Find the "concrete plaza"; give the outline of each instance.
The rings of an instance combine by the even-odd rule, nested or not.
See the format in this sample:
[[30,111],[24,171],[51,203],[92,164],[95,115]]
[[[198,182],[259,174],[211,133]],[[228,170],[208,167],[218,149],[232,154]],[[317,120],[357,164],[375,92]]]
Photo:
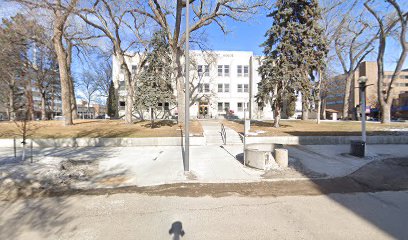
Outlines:
[[0,148],[0,171],[6,174],[25,174],[29,177],[36,178],[47,177],[54,171],[59,171],[60,163],[65,160],[72,160],[76,162],[92,162],[98,170],[88,180],[77,183],[76,187],[83,188],[128,186],[148,186],[183,182],[210,183],[255,182],[259,181],[294,180],[317,178],[332,178],[345,176],[354,172],[366,164],[377,160],[402,157],[408,156],[408,148],[404,145],[368,145],[369,156],[363,159],[348,155],[349,145],[320,145],[298,146],[286,146],[289,151],[289,168],[285,170],[266,172],[245,166],[239,161],[243,153],[243,145],[230,145],[194,146],[190,148],[190,174],[185,175],[183,167],[183,148],[179,146],[139,147],[98,147],[76,148],[54,148],[34,149],[33,163],[29,163],[21,164],[13,160],[13,148]]

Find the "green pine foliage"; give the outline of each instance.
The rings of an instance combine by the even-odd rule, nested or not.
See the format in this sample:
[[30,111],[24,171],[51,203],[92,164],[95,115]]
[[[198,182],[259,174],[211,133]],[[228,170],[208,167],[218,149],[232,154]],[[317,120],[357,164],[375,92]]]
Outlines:
[[264,54],[265,56],[259,69],[262,79],[259,85],[259,92],[257,99],[260,106],[264,106],[269,102],[275,112],[275,126],[279,127],[280,112],[285,101],[293,108],[293,101],[296,101],[295,92],[301,91],[305,97],[309,97],[313,87],[313,82],[309,76],[323,67],[327,53],[327,42],[324,36],[324,31],[319,24],[321,17],[320,9],[317,0],[277,0],[274,11],[267,16],[273,19],[272,26],[265,35],[267,39],[261,46],[264,47]]
[[118,118],[118,99],[115,88],[114,87],[113,81],[111,81],[109,89],[109,92],[107,100],[107,113],[110,118]]
[[175,104],[175,99],[172,84],[172,68],[171,70],[172,63],[169,45],[163,32],[160,31],[155,33],[150,44],[151,51],[148,54],[146,58],[146,64],[137,82],[137,94],[135,98],[135,107],[142,112],[149,111],[151,114],[152,126],[153,128],[153,121],[158,110],[162,110],[166,102],[170,105]]

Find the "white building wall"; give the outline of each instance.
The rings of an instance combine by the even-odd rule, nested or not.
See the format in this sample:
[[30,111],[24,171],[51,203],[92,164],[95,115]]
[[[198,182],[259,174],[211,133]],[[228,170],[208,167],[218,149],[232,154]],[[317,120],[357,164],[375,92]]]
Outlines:
[[[217,51],[205,52],[193,50],[190,53],[191,62],[190,73],[190,79],[193,83],[194,87],[191,98],[193,103],[190,109],[190,114],[192,119],[203,117],[199,112],[200,104],[207,103],[207,118],[223,118],[226,113],[224,110],[219,111],[218,104],[222,103],[224,108],[226,103],[229,103],[229,109],[233,111],[233,115],[239,118],[244,118],[244,108],[248,109],[247,118],[250,111],[252,119],[272,119],[274,115],[269,104],[261,111],[257,106],[255,98],[261,78],[257,71],[260,64],[260,58],[254,56],[252,52],[244,51]],[[119,88],[125,77],[120,72],[119,66],[115,58],[113,58],[113,67],[112,71],[115,88]],[[229,66],[229,76],[218,76],[218,65]],[[209,65],[209,74],[200,76],[198,74],[198,65]],[[199,92],[198,84],[209,84],[209,92]],[[130,62],[129,67],[138,63],[138,56],[126,61]],[[126,95],[126,91],[119,90],[119,96],[124,99]],[[218,92],[218,84],[223,84],[223,92]],[[224,85],[229,83],[229,92],[225,92]],[[238,73],[238,66],[242,66],[242,77]],[[242,85],[242,91],[238,92],[238,85]],[[248,67],[248,75],[245,75],[245,67]],[[171,112],[175,114],[177,111],[175,107]],[[120,115],[124,115],[124,110],[120,110]],[[245,92],[245,84],[247,87],[248,92]],[[238,108],[240,103],[243,108]]]

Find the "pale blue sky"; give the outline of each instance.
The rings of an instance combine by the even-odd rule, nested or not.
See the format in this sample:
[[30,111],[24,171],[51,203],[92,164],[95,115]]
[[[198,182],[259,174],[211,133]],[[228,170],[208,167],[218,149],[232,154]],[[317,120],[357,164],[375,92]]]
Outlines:
[[[271,25],[272,23],[272,19],[266,17],[266,13],[264,12],[254,16],[251,20],[244,22],[235,22],[230,20],[226,21],[227,27],[231,32],[225,36],[216,25],[211,25],[206,28],[208,42],[207,44],[210,49],[217,50],[252,51],[257,55],[262,55],[262,49],[259,45],[265,40],[264,34]],[[392,70],[395,66],[395,60],[400,51],[400,48],[396,41],[390,41],[387,46],[386,55],[386,62],[385,66],[386,70]],[[10,3],[3,0],[0,0],[0,17],[9,17],[16,14],[18,11],[13,3]],[[375,61],[376,55],[371,55],[366,60]],[[406,61],[403,68],[408,68],[408,61]],[[81,64],[77,65],[81,67]]]

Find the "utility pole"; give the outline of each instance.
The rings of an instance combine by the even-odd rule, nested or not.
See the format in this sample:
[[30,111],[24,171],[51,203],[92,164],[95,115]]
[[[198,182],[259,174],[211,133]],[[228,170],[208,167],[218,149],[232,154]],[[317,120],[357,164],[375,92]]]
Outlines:
[[184,162],[184,171],[187,172],[189,171],[189,120],[190,116],[189,109],[190,100],[189,85],[189,1],[191,0],[186,0],[186,35],[185,56],[185,64],[186,62],[185,71],[185,125],[184,123],[185,129],[185,141]]

